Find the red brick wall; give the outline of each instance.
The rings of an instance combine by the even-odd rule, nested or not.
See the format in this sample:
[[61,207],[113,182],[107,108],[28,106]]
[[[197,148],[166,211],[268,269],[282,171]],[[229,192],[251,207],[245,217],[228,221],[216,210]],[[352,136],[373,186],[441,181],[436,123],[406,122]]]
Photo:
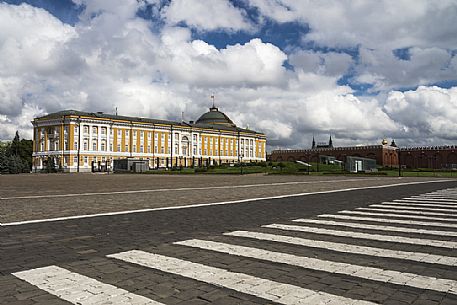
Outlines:
[[398,166],[398,156],[395,148],[378,145],[371,146],[341,147],[301,150],[277,150],[272,152],[271,157],[271,161],[296,161],[298,160],[306,162],[317,162],[319,155],[333,156],[338,160],[345,162],[346,160],[346,156],[354,156],[375,159],[378,165],[389,167],[392,166]]
[[[300,150],[277,150],[272,152],[269,159],[276,162],[283,161],[295,161],[300,160],[306,162],[317,162],[319,155],[333,156],[338,160],[345,162],[346,156],[355,156],[375,159],[378,165],[386,167],[398,167],[398,149],[389,146],[374,145],[370,146],[342,147],[329,148]],[[453,164],[457,165],[457,146],[443,146],[439,147],[424,147],[402,148],[400,154],[401,164],[409,168],[430,168],[439,169],[448,168]]]
[[449,168],[453,164],[457,164],[457,146],[444,146],[442,147],[425,147],[405,148],[401,150],[401,163],[408,168],[432,168],[436,169]]

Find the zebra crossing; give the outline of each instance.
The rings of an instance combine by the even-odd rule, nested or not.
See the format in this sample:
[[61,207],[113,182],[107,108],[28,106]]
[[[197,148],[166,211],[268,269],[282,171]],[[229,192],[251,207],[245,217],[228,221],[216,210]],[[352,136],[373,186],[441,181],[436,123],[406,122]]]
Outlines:
[[[153,250],[134,249],[106,255],[106,259],[127,266],[136,266],[144,272],[161,272],[161,282],[177,276],[185,280],[195,281],[265,301],[261,303],[294,304],[382,304],[389,296],[375,298],[368,293],[354,293],[351,289],[359,291],[365,287],[382,287],[394,291],[406,286],[415,293],[418,300],[426,300],[427,294],[435,294],[435,299],[457,301],[457,212],[457,189],[445,189],[420,195],[343,211],[332,214],[322,214],[311,219],[297,218],[288,222],[267,224],[251,230],[237,230],[201,239],[180,240],[167,245],[166,251],[160,247]],[[106,282],[101,278],[94,278],[64,267],[52,265],[13,273],[15,277],[72,304],[90,305],[101,304],[168,304],[166,298],[119,285],[115,282]],[[296,279],[270,275],[276,270],[290,270],[299,274]],[[334,289],[321,283],[336,283],[340,281],[346,282],[347,290]],[[242,268],[257,263],[269,266],[265,270]],[[319,285],[307,284],[300,278],[314,278]],[[213,257],[217,260],[205,261],[205,257]],[[240,304],[247,300],[241,297]]]

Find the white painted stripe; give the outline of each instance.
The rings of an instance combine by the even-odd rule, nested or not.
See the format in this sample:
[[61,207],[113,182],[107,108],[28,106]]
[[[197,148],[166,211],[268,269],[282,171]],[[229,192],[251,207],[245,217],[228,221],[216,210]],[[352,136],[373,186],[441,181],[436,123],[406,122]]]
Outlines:
[[145,297],[131,293],[126,290],[119,288],[115,286],[103,283],[96,280],[67,270],[56,266],[49,266],[45,267],[13,273],[14,276],[31,284],[47,292],[73,304],[87,305],[108,304],[114,304],[163,305],[163,304],[149,299]]
[[352,245],[343,243],[331,242],[307,239],[296,237],[271,234],[266,233],[242,231],[236,231],[232,232],[226,233],[223,235],[249,238],[268,241],[283,243],[328,250],[344,253],[348,253],[365,255],[386,258],[390,258],[406,260],[425,263],[440,264],[452,266],[457,266],[457,257],[444,256],[418,252],[411,252],[372,247]]
[[387,208],[391,209],[406,210],[414,210],[429,211],[448,212],[457,212],[457,207],[453,209],[445,208],[440,208],[422,207],[412,206],[396,205],[392,205],[384,203],[382,204],[378,204],[368,205],[371,207]]
[[447,218],[443,218],[430,216],[407,215],[400,214],[382,213],[376,213],[357,211],[352,211],[345,210],[337,212],[340,213],[345,214],[364,215],[371,216],[392,217],[405,218],[418,219],[427,220],[442,221],[453,222],[457,222],[457,218],[456,220]]
[[289,225],[277,224],[263,225],[262,227],[276,229],[291,231],[295,231],[318,234],[351,238],[373,240],[385,242],[391,242],[408,244],[428,246],[445,248],[456,249],[457,247],[457,242],[435,240],[419,238],[412,238],[408,237],[387,235],[364,233],[360,232],[348,231],[335,230],[311,227],[307,226]]
[[429,203],[419,203],[399,202],[383,202],[382,204],[390,205],[405,206],[425,207],[438,207],[449,208],[453,208],[457,209],[457,204],[445,204],[439,203],[441,204]]
[[423,195],[419,196],[412,196],[408,198],[421,199],[428,199],[437,200],[439,201],[440,199],[453,200],[457,200],[457,197],[451,196],[441,196],[433,195],[424,196],[426,195]]
[[402,224],[420,226],[427,226],[451,228],[455,229],[457,228],[457,224],[448,223],[434,222],[415,221],[411,220],[388,219],[375,218],[369,217],[363,217],[344,215],[321,214],[317,217],[323,217],[330,218],[347,220],[366,221],[386,223]]
[[457,205],[456,203],[447,202],[429,201],[423,200],[419,201],[417,200],[413,200],[395,199],[397,200],[393,200],[393,202],[402,203],[407,203],[424,204],[438,204],[454,206]]
[[[192,187],[172,188],[151,189],[135,190],[116,191],[108,192],[95,192],[77,193],[59,194],[37,195],[24,196],[6,197],[0,197],[0,200],[34,199],[45,198],[73,197],[88,196],[110,195],[123,194],[145,193],[162,192],[188,191],[199,190],[226,189],[248,188],[255,187],[275,186],[290,185],[310,184],[321,183],[331,182],[329,183],[338,182],[345,182],[358,181],[361,179],[345,179],[343,180],[332,180],[310,181],[297,181],[287,182],[265,183],[253,184],[225,186]],[[378,178],[365,179],[368,180],[381,180]]]
[[452,231],[430,230],[420,229],[404,227],[386,226],[365,224],[361,223],[356,223],[342,222],[332,221],[317,219],[297,219],[292,221],[296,222],[321,225],[334,226],[341,226],[355,228],[375,230],[385,231],[392,232],[402,232],[409,233],[422,234],[442,236],[448,236],[457,237],[457,231]]
[[451,204],[455,204],[457,202],[441,201],[436,200],[422,199],[395,199],[392,201],[399,202],[406,202],[423,203],[436,203],[447,204],[447,203]]
[[457,200],[455,199],[451,199],[433,198],[429,198],[411,197],[405,197],[404,200],[418,200],[437,201],[450,202],[457,203]]
[[341,296],[333,295],[323,292],[310,290],[297,286],[273,281],[241,273],[231,272],[225,269],[212,267],[175,258],[137,250],[108,255],[109,257],[174,274],[189,278],[214,285],[223,287],[247,294],[282,304],[292,305],[299,304],[325,304],[329,303],[334,304],[359,304],[374,305],[375,303],[366,301],[356,300]]
[[457,195],[447,194],[438,194],[434,193],[436,194],[422,194],[409,196],[406,198],[438,198],[436,199],[443,198],[456,199],[457,197]]
[[457,219],[453,219],[450,217],[457,217],[457,215],[455,214],[445,213],[431,212],[417,211],[413,211],[405,209],[401,209],[377,208],[366,208],[362,207],[360,208],[356,208],[356,210],[369,211],[381,212],[398,213],[403,213],[409,216],[408,214],[422,215],[439,216],[445,216],[449,217],[449,220],[453,221],[457,221]]
[[413,182],[408,182],[391,184],[374,186],[349,188],[314,192],[298,193],[274,196],[253,198],[220,202],[196,204],[178,206],[132,210],[113,212],[80,215],[41,219],[20,221],[5,223],[0,223],[0,226],[13,226],[49,222],[80,219],[88,218],[108,216],[123,215],[137,213],[142,213],[155,211],[168,210],[183,209],[221,205],[225,205],[258,201],[263,200],[278,199],[298,197],[319,194],[325,194],[370,189],[378,189],[409,185],[450,182],[455,180],[436,180]]
[[216,242],[193,239],[174,243],[176,244],[208,250],[238,256],[251,258],[290,265],[335,274],[340,274],[380,282],[412,287],[422,289],[430,289],[441,292],[453,294],[457,294],[457,281],[448,279],[441,279],[417,274],[384,269],[331,261],[293,255],[285,253],[269,251],[260,249]]

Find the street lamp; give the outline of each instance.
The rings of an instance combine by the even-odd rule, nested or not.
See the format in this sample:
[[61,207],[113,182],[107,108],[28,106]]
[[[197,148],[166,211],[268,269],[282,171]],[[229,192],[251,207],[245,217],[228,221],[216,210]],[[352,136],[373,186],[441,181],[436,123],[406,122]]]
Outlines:
[[242,160],[244,156],[244,152],[243,151],[240,155],[240,174],[243,175],[243,164]]

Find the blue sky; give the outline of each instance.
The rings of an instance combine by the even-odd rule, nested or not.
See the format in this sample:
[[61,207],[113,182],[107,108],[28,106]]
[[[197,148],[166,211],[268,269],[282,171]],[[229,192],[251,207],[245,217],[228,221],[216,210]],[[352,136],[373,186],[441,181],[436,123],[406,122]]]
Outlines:
[[457,13],[457,1],[443,0],[438,4],[413,0],[365,2],[340,1],[246,0],[210,0],[203,2],[195,0],[111,0],[31,0],[27,1],[9,0],[0,2],[0,18],[4,17],[3,34],[0,20],[0,65],[7,67],[0,75],[0,95],[4,101],[0,107],[0,138],[9,138],[17,128],[25,134],[30,134],[29,117],[66,108],[94,111],[111,111],[116,106],[123,114],[172,119],[178,119],[183,111],[190,121],[199,116],[210,103],[208,97],[214,92],[221,108],[239,125],[258,129],[268,134],[270,149],[308,147],[312,133],[326,138],[329,133],[334,135],[336,145],[373,144],[385,137],[394,138],[401,146],[448,144],[457,139],[457,126],[453,117],[457,111],[457,25],[453,21]]

